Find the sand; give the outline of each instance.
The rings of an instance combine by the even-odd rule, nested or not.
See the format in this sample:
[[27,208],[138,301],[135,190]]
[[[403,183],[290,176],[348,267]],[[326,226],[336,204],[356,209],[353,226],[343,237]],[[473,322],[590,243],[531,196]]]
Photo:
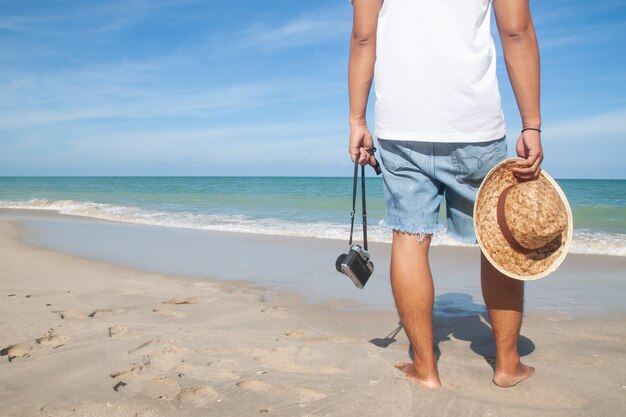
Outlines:
[[463,317],[437,313],[435,321],[442,389],[433,391],[418,387],[393,368],[394,363],[408,360],[408,343],[395,314],[388,311],[348,311],[307,303],[294,294],[272,292],[263,287],[240,282],[221,282],[170,276],[116,266],[32,246],[23,242],[23,230],[18,221],[0,220],[0,414],[6,416],[353,416],[621,416],[626,408],[626,316],[621,312],[580,315],[576,318],[554,312],[527,313],[520,343],[524,361],[538,368],[535,376],[512,389],[499,389],[491,383],[493,346],[488,323],[481,312]]

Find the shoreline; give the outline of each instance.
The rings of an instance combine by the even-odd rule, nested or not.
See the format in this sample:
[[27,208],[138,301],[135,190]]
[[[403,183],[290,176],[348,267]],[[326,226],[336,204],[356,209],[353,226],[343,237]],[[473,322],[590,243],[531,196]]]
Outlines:
[[[32,199],[27,201],[0,201],[0,210],[9,210],[38,212],[45,211],[75,217],[139,225],[208,231],[270,235],[275,236],[339,240],[343,241],[349,233],[349,227],[345,217],[337,218],[338,213],[331,210],[322,216],[305,220],[301,217],[292,218],[279,215],[275,216],[272,212],[264,212],[259,216],[240,207],[243,211],[233,215],[230,211],[210,214],[197,209],[178,211],[156,206],[128,205],[116,202],[100,203],[78,200],[42,200]],[[577,222],[572,243],[569,253],[591,255],[626,257],[626,225],[617,220],[624,216],[619,207],[607,208],[608,212],[600,214],[600,222],[580,219],[590,217],[583,206],[573,212]],[[381,243],[391,243],[391,237],[388,229],[379,222],[370,220],[369,231],[369,241]],[[453,246],[457,247],[470,246],[448,236],[444,231],[434,233],[431,246]],[[379,212],[373,218],[382,220],[382,207],[378,207]],[[440,214],[440,221],[445,222],[443,210]]]
[[[206,280],[247,282],[267,288],[268,294],[274,291],[296,293],[308,303],[323,303],[348,310],[396,312],[388,277],[390,257],[390,243],[370,243],[370,253],[376,268],[363,291],[355,288],[348,278],[338,273],[334,265],[337,256],[348,251],[347,242],[337,240],[184,229],[122,223],[64,214],[43,210],[20,210],[0,209],[0,218],[20,220],[27,232],[24,240],[32,245],[89,259],[153,273],[173,275]],[[613,312],[626,313],[626,258],[615,256],[569,254],[559,270],[544,279],[527,282],[525,304],[528,313],[556,313],[574,317],[590,314],[601,315]],[[479,279],[478,247],[434,246],[431,250],[432,266],[438,300],[435,306],[435,313],[452,316],[463,315],[463,309],[472,313],[484,311]]]
[[491,383],[493,348],[488,323],[481,313],[463,316],[435,315],[435,325],[443,390],[424,390],[403,377],[392,365],[408,359],[408,341],[398,326],[396,314],[377,311],[348,311],[308,303],[282,292],[265,298],[262,287],[236,282],[218,282],[139,271],[36,247],[22,242],[23,232],[16,221],[0,220],[0,246],[4,255],[0,260],[0,315],[5,318],[0,324],[0,405],[7,416],[213,416],[265,414],[279,416],[348,416],[413,415],[417,412],[427,415],[510,416],[618,416],[625,405],[626,382],[620,370],[625,368],[623,313],[572,319],[553,313],[528,313],[519,346],[525,362],[537,367],[537,374],[514,389],[501,390]]

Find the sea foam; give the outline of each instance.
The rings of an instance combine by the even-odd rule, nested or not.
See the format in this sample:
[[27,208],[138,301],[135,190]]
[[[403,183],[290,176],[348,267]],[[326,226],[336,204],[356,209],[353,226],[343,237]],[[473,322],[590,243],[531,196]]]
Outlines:
[[[80,216],[97,219],[129,223],[167,227],[287,236],[347,240],[350,232],[350,225],[324,221],[306,222],[267,218],[253,218],[238,214],[217,214],[197,213],[185,211],[175,212],[152,210],[129,206],[120,206],[98,203],[69,200],[31,200],[29,201],[0,201],[0,208],[52,210],[65,215]],[[620,256],[626,256],[626,234],[610,233],[576,229],[570,251],[571,253]],[[368,241],[391,243],[390,231],[381,224],[368,225]],[[439,246],[472,246],[450,238],[444,230],[434,234],[432,245]],[[355,240],[360,240],[361,236],[360,221],[355,226]]]

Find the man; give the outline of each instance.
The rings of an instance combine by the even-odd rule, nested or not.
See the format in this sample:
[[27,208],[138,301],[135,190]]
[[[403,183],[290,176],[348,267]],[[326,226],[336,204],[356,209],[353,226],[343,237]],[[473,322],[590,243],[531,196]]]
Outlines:
[[[516,152],[523,159],[514,171],[520,180],[533,179],[539,174],[543,155],[540,137],[539,80],[539,55],[528,0],[352,0],[354,12],[349,65],[350,133],[349,151],[353,161],[357,159],[362,165],[375,163],[372,137],[366,123],[367,98],[374,78],[376,95],[376,129],[384,170],[383,175],[386,204],[385,224],[393,230],[391,262],[391,284],[400,319],[411,344],[413,363],[395,365],[417,384],[432,388],[440,387],[441,383],[433,350],[433,311],[434,291],[428,256],[432,234],[440,228],[437,218],[441,198],[446,198],[448,233],[462,240],[475,242],[472,218],[472,210],[477,190],[489,169],[506,157],[505,129],[495,71],[495,48],[489,31],[492,7],[495,14],[508,73],[522,120],[523,130],[517,142]],[[481,284],[493,331],[496,347],[496,366],[492,381],[501,388],[514,386],[534,373],[534,369],[521,362],[517,348],[523,309],[523,282],[501,275],[481,254]]]

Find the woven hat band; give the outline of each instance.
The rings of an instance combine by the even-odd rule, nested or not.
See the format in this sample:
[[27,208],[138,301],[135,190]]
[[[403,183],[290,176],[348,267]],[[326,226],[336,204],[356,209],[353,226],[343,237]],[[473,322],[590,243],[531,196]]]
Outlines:
[[522,181],[514,175],[514,169],[521,158],[510,158],[502,161],[493,167],[485,177],[478,191],[474,208],[474,225],[479,246],[486,259],[501,273],[512,278],[527,281],[543,278],[556,270],[565,258],[572,240],[573,232],[573,222],[572,213],[565,195],[557,183],[547,172],[542,170],[537,178],[531,181]]

